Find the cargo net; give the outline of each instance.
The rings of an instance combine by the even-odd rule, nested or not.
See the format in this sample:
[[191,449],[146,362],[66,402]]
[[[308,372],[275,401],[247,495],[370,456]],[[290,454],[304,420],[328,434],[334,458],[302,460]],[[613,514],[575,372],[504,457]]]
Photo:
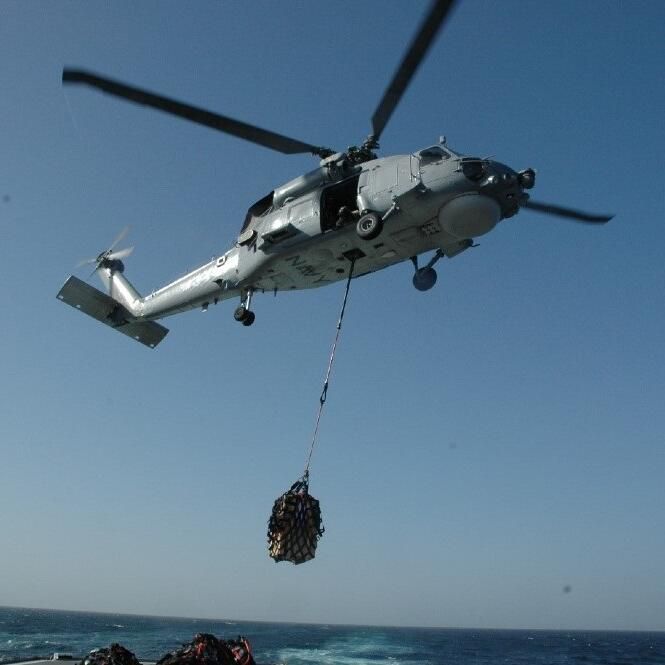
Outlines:
[[299,564],[314,558],[318,540],[324,532],[319,504],[318,500],[308,494],[308,473],[306,472],[300,480],[293,484],[291,488],[277,499],[274,504],[268,526],[268,548],[270,557],[277,561],[289,561],[295,564]]
[[199,633],[193,638],[192,642],[184,644],[180,649],[166,655],[157,661],[156,665],[256,665],[252,655],[251,646],[246,638],[239,636],[234,640],[227,640],[219,639],[211,634]]

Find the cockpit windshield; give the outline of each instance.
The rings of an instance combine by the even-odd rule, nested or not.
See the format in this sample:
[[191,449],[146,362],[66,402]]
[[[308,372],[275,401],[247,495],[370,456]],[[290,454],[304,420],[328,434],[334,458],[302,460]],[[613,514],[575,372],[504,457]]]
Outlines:
[[428,164],[445,160],[451,158],[451,153],[440,146],[436,145],[423,149],[416,153],[416,155],[419,159],[422,165]]

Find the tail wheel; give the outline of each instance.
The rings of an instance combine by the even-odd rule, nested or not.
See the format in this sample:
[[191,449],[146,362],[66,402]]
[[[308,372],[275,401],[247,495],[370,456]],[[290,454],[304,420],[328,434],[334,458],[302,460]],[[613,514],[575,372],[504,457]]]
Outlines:
[[361,217],[357,223],[356,228],[357,235],[364,240],[370,240],[376,238],[382,231],[383,227],[383,223],[380,217],[375,213],[367,213]]

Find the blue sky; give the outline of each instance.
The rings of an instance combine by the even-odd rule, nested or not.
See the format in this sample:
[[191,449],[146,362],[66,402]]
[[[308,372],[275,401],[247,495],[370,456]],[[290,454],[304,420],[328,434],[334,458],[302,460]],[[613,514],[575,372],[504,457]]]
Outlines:
[[607,227],[587,227],[523,212],[480,240],[480,248],[439,264],[438,286],[423,295],[411,287],[411,265],[403,264],[354,282],[312,472],[311,492],[321,500],[326,531],[315,560],[302,566],[276,565],[266,555],[265,532],[272,501],[299,476],[304,463],[344,285],[254,300],[257,321],[250,330],[232,321],[233,302],[168,320],[170,335],[152,352],[62,305],[54,296],[77,262],[104,249],[121,228],[131,224],[127,276],[146,293],[231,246],[248,206],[276,186],[316,165],[308,156],[289,157],[81,88],[61,88],[62,65],[88,68],[309,142],[343,148],[367,136],[370,116],[427,7],[427,3],[341,2],[3,2],[0,6],[0,261],[4,294],[0,384],[0,604],[226,618],[440,626],[665,629],[664,533],[665,409],[663,214],[665,7],[662,2],[460,2],[382,136],[382,154],[409,153],[446,135],[452,148],[539,171],[533,198],[617,215]]

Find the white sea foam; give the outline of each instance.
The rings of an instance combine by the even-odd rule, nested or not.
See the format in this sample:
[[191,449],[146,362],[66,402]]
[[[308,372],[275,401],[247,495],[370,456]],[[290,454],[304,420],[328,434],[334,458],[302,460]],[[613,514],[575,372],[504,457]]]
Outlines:
[[412,648],[391,641],[384,636],[378,635],[357,634],[329,641],[319,648],[284,648],[277,651],[278,660],[294,665],[422,665],[422,661],[415,658]]
[[288,665],[422,665],[423,660],[404,659],[393,656],[387,656],[383,657],[371,656],[366,657],[351,653],[345,653],[341,651],[325,649],[309,649],[289,648],[280,650],[278,658],[281,662],[288,663]]

